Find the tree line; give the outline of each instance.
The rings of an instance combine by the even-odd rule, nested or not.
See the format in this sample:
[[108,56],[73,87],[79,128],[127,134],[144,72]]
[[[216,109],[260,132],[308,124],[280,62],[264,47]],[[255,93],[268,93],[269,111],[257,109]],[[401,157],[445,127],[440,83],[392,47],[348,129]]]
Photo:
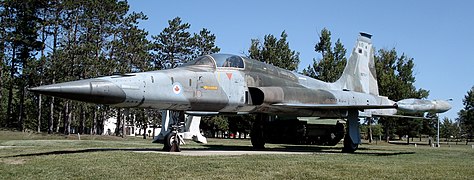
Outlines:
[[[0,104],[0,122],[2,127],[23,130],[27,129],[51,133],[58,132],[70,134],[72,126],[77,133],[103,134],[104,121],[111,117],[118,117],[116,135],[123,135],[124,124],[134,124],[140,127],[160,124],[161,119],[159,110],[147,109],[133,109],[127,110],[100,105],[89,104],[28,93],[27,88],[47,84],[91,78],[119,73],[139,72],[163,69],[174,68],[187,61],[201,55],[220,52],[220,48],[215,43],[216,37],[210,30],[203,28],[198,32],[189,32],[191,24],[183,22],[179,17],[168,20],[168,26],[158,34],[149,36],[148,31],[139,27],[139,22],[147,20],[147,16],[140,12],[131,12],[127,1],[112,0],[98,1],[85,0],[81,1],[67,0],[5,0],[0,3]],[[415,78],[413,74],[414,59],[398,52],[394,49],[379,49],[375,55],[379,92],[395,101],[411,97],[418,98],[428,98],[429,91],[414,87]],[[315,52],[321,54],[321,58],[314,58],[312,63],[300,73],[325,81],[334,82],[341,75],[346,63],[346,49],[338,38],[334,44],[331,38],[331,32],[324,28],[319,34],[319,39],[315,45]],[[284,30],[279,37],[269,34],[260,39],[251,39],[247,56],[292,71],[297,71],[300,60],[299,53],[291,49],[287,40],[288,35]],[[425,121],[419,120],[382,118],[375,122],[368,120],[368,124],[380,124],[386,137],[407,135],[411,137],[423,134],[434,136],[435,120]],[[218,116],[203,118],[202,128],[211,131],[227,131],[248,133],[253,117],[226,117]],[[454,126],[459,127],[458,134],[471,137],[473,133],[473,101],[471,88],[465,100],[465,107],[459,114],[459,118],[454,122],[448,119],[443,120],[443,127]],[[446,130],[450,135],[453,130]]]
[[[189,33],[190,24],[184,22],[178,17],[168,21],[169,27],[165,28],[160,34],[153,35],[148,39],[148,31],[139,27],[139,22],[147,19],[146,15],[140,12],[130,12],[127,1],[108,0],[103,1],[47,0],[7,0],[0,2],[0,49],[1,66],[0,97],[1,102],[0,111],[1,126],[21,130],[26,129],[69,134],[72,126],[79,133],[83,133],[87,130],[90,134],[102,134],[104,121],[112,116],[118,116],[118,127],[125,125],[125,121],[145,127],[153,122],[158,122],[160,113],[155,110],[145,110],[131,109],[125,117],[121,109],[100,105],[89,104],[33,94],[26,91],[27,88],[41,85],[96,77],[120,73],[141,72],[175,67],[185,61],[204,54],[214,53],[220,50],[214,43],[216,36],[205,28],[195,33]],[[132,123],[131,116],[139,121]]]

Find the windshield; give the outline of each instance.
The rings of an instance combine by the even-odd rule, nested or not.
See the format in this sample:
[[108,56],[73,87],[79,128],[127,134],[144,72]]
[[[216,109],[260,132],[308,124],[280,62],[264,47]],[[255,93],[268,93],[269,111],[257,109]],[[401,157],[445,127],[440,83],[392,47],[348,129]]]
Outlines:
[[196,59],[183,64],[183,66],[206,66],[214,68],[214,67],[227,68],[244,68],[244,62],[242,58],[242,57],[234,55],[224,54],[214,54],[210,55],[207,55],[196,58]]
[[216,61],[217,67],[223,67],[240,68],[244,68],[244,64],[243,60],[240,56],[224,54],[213,54],[215,55],[211,55],[214,59]]
[[207,56],[202,56],[197,58],[194,60],[188,62],[183,65],[184,66],[196,65],[201,66],[215,67],[214,60],[210,57],[206,55]]

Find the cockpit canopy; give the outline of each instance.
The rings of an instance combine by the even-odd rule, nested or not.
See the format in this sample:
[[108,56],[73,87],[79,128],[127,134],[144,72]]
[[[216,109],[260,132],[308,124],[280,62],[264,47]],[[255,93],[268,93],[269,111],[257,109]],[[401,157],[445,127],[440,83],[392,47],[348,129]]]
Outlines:
[[244,68],[244,61],[242,57],[236,55],[224,54],[213,54],[211,55],[206,55],[196,58],[196,59],[185,64],[182,66],[207,66],[213,68],[215,67],[220,68]]

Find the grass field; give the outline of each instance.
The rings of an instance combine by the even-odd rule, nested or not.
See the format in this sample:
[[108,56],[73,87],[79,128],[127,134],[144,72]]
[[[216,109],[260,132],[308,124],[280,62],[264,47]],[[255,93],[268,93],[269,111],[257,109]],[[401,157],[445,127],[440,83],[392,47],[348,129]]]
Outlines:
[[[342,146],[329,147],[323,146],[268,145],[267,151],[300,152],[312,152],[304,155],[277,155],[273,154],[257,155],[211,156],[186,156],[170,154],[152,153],[161,149],[162,145],[150,143],[151,139],[144,140],[137,137],[128,137],[124,139],[110,136],[82,136],[80,141],[76,135],[65,136],[4,131],[0,131],[0,179],[166,179],[170,178],[177,179],[354,179],[358,178],[369,179],[474,179],[474,149],[469,145],[454,145],[435,148],[424,146],[393,145],[384,143],[372,144],[362,144],[357,152],[353,154],[346,154],[340,153]],[[252,151],[249,140],[209,139],[209,144],[205,145],[190,142],[181,148],[190,151],[198,149],[223,150],[231,151],[235,150]]]

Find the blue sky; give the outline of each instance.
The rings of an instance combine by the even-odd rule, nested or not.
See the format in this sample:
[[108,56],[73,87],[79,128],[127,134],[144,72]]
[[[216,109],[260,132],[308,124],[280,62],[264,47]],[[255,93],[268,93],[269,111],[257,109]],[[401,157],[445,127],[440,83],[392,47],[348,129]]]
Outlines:
[[240,0],[236,1],[214,0],[190,1],[179,0],[169,1],[157,1],[129,0],[131,10],[145,13],[149,19],[140,23],[140,27],[149,31],[150,35],[157,35],[168,25],[167,21],[178,16],[185,22],[191,24],[190,32],[196,32],[205,27],[217,36],[216,43],[221,49],[221,53],[241,54],[246,53],[250,45],[250,39],[263,39],[264,35],[269,34],[280,35],[283,30],[287,31],[290,48],[300,53],[300,71],[311,63],[313,58],[319,59],[320,55],[314,51],[314,46],[318,39],[318,33],[323,28],[329,29],[332,33],[333,43],[339,38],[349,52],[353,47],[359,31],[373,33],[373,43],[376,49],[387,49],[396,48],[399,53],[404,53],[410,57],[414,58],[415,66],[416,87],[430,90],[430,99],[446,99],[453,98],[453,109],[440,115],[455,119],[459,110],[463,108],[462,101],[467,92],[474,84],[474,44],[474,1],[431,1],[427,0],[413,1],[406,0],[396,1],[378,1],[374,0],[364,1],[286,1],[279,0],[265,1]]

